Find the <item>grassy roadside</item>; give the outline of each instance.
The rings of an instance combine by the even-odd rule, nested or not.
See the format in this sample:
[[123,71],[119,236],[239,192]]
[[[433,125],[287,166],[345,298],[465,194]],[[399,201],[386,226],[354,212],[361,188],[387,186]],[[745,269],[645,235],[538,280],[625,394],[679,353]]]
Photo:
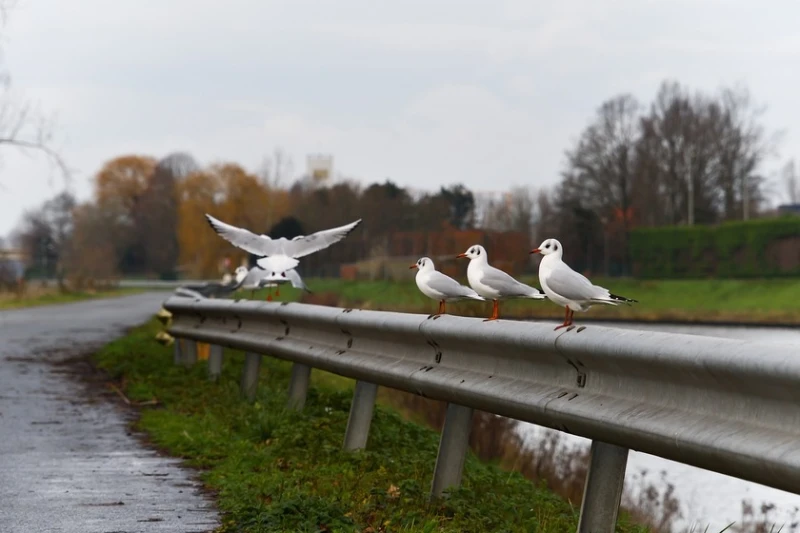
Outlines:
[[[589,319],[609,319],[655,321],[800,324],[800,279],[740,280],[642,280],[616,278],[592,280],[598,284],[609,288],[614,292],[640,301],[632,306],[595,306],[589,312],[576,314],[576,320]],[[347,307],[427,313],[436,311],[436,303],[419,294],[411,272],[407,281],[346,281],[330,279],[308,279],[307,284],[315,294],[305,295],[289,287],[281,291],[281,297],[275,299],[287,301],[296,300]],[[563,309],[547,301],[516,301],[501,303],[501,318],[537,318],[557,321],[563,319]],[[448,312],[468,316],[489,316],[490,303],[461,302],[449,305]],[[536,278],[522,278],[527,283],[540,286]],[[266,291],[256,292],[256,298],[265,298]],[[249,293],[239,292],[238,297],[250,297]]]
[[[578,509],[540,485],[534,485],[521,476],[481,462],[470,454],[465,465],[463,486],[443,502],[429,503],[427,499],[438,443],[438,433],[404,419],[380,404],[376,407],[367,450],[353,454],[341,451],[353,385],[343,378],[315,370],[306,408],[301,414],[284,408],[290,368],[288,363],[264,357],[257,401],[251,405],[241,400],[238,389],[242,358],[234,352],[226,353],[221,380],[217,384],[208,383],[203,363],[189,370],[173,366],[171,351],[152,340],[160,325],[155,320],[105,347],[95,358],[99,366],[109,372],[132,402],[158,401],[158,407],[143,407],[137,425],[157,446],[201,469],[200,477],[209,489],[215,491],[224,517],[220,531],[351,532],[508,532],[515,531],[560,532],[576,530]],[[617,530],[621,532],[645,531],[623,517]]]
[[0,310],[13,309],[38,306],[69,303],[92,299],[118,297],[143,292],[139,289],[118,289],[98,291],[79,291],[66,293],[62,293],[53,287],[46,289],[32,289],[22,296],[18,296],[13,293],[0,293]]

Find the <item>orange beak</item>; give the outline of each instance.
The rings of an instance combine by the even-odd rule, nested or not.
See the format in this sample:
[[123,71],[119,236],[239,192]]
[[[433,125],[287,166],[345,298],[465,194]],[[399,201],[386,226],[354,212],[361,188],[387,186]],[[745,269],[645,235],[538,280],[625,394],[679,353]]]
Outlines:
[[456,258],[462,258],[467,257],[466,254],[467,253],[461,253],[457,255]]
[[540,253],[541,252],[540,248],[536,248],[536,249],[531,250],[530,254]]
[[418,266],[416,263],[409,266],[409,269],[413,269],[418,268]]

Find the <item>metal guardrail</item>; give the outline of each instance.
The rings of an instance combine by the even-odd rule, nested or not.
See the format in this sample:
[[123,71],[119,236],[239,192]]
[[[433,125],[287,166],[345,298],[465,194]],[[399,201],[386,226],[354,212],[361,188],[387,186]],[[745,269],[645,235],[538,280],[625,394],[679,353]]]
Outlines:
[[[439,497],[447,487],[459,485],[474,408],[593,439],[578,531],[613,532],[619,506],[629,448],[800,494],[800,347],[794,346],[590,326],[554,331],[551,323],[504,321],[484,322],[479,319],[450,316],[430,319],[423,315],[334,308],[313,305],[203,299],[172,296],[163,304],[174,316],[169,332],[176,337],[215,344],[221,361],[221,345],[248,352],[242,387],[250,399],[255,392],[260,353],[294,361],[289,402],[300,408],[306,396],[311,368],[318,368],[358,380],[344,444],[348,450],[365,447],[377,386],[386,386],[449,402],[431,493]],[[176,354],[176,361],[193,362],[191,353]]]

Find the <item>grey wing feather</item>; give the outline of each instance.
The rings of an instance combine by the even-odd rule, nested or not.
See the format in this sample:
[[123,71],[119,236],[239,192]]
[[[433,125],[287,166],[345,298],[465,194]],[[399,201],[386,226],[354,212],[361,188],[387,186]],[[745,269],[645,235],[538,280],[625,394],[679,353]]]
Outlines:
[[359,219],[352,223],[331,229],[322,230],[307,236],[299,236],[289,241],[282,242],[283,253],[292,257],[297,258],[302,257],[326,248],[343,239],[363,221]]
[[295,288],[304,290],[310,293],[311,292],[304,283],[298,272],[294,269],[290,269],[285,272],[286,276],[290,281],[291,285]]
[[546,278],[546,282],[549,288],[557,294],[567,299],[575,301],[583,301],[595,299],[607,299],[609,295],[607,290],[601,287],[593,285],[586,277],[568,267],[554,268]]
[[494,288],[500,292],[501,296],[516,296],[534,293],[541,294],[541,291],[533,287],[531,287],[518,281],[506,273],[496,268],[492,268],[486,270],[480,281]]
[[428,284],[433,290],[452,297],[458,297],[482,299],[475,291],[468,287],[462,285],[452,278],[440,272],[436,271],[428,280]]
[[206,214],[207,220],[216,233],[235,246],[252,254],[260,256],[266,256],[274,254],[277,250],[276,243],[268,237],[263,235],[257,235],[246,229],[236,227],[225,223],[215,218],[210,215]]

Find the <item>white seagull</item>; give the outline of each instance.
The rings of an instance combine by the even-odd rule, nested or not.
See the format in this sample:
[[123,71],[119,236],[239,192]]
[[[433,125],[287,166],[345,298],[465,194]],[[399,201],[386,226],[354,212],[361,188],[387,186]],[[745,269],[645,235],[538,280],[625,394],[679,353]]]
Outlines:
[[618,305],[636,303],[637,301],[610,293],[608,289],[593,284],[586,277],[575,271],[562,260],[563,248],[559,241],[551,238],[546,240],[537,248],[532,250],[530,254],[537,253],[543,255],[539,268],[539,277],[542,288],[549,299],[555,303],[565,307],[565,319],[563,324],[555,328],[555,330],[572,325],[575,311],[586,311],[594,304]]
[[[290,240],[285,238],[273,239],[266,235],[258,235],[246,229],[232,226],[206,214],[207,219],[211,227],[223,238],[235,246],[252,254],[260,257],[257,261],[257,265],[270,274],[271,282],[279,281],[284,278],[294,277],[293,286],[298,287],[295,283],[299,276],[296,272],[290,273],[299,263],[299,258],[324,249],[338,242],[344,238],[361,223],[361,219],[346,225],[316,232],[307,236],[298,236]],[[300,288],[305,288],[304,284],[299,280]]]
[[467,270],[468,282],[478,295],[493,300],[493,310],[491,316],[486,321],[499,319],[499,300],[518,298],[544,299],[545,295],[535,288],[521,283],[506,273],[489,265],[486,251],[481,245],[473,245],[464,253],[459,254],[457,258],[469,257],[470,261]]
[[438,312],[431,316],[436,317],[446,312],[446,302],[467,299],[483,301],[485,300],[472,289],[460,284],[452,278],[436,270],[433,261],[427,257],[422,257],[415,263],[410,266],[409,269],[418,269],[415,277],[415,281],[420,291],[426,296],[439,302]]
[[232,278],[225,282],[208,282],[197,284],[182,285],[177,289],[184,293],[188,290],[207,298],[213,298],[232,293],[239,289],[245,280],[248,273],[246,267],[237,267]]
[[[241,285],[241,289],[251,291],[251,299],[254,295],[254,291],[263,288],[269,288],[278,287],[274,296],[280,296],[280,285],[288,282],[295,288],[303,290],[310,293],[312,292],[304,283],[298,272],[294,269],[290,269],[279,273],[269,269],[265,270],[262,266],[255,266],[248,271],[247,275]],[[272,301],[272,294],[270,290],[264,299]],[[262,264],[269,266],[268,262],[262,262]]]

